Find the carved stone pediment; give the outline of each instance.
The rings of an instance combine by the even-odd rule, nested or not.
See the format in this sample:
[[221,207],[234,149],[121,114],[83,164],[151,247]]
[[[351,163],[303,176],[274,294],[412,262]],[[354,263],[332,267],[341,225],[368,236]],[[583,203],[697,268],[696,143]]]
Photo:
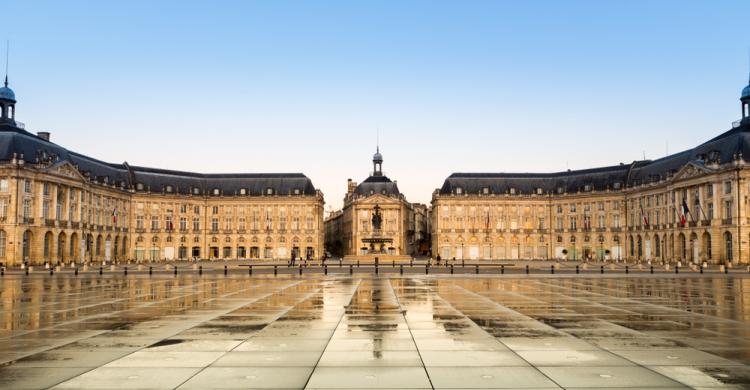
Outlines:
[[679,180],[684,180],[705,175],[711,173],[711,170],[702,165],[698,165],[694,163],[690,162],[679,169],[672,179],[676,181]]
[[82,181],[86,181],[85,177],[68,161],[62,161],[54,164],[42,170],[46,173],[77,180]]

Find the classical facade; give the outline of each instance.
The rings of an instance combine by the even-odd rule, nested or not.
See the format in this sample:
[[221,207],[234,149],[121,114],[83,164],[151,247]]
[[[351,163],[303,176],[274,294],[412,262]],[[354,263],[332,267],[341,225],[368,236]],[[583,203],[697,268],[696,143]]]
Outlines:
[[746,264],[750,258],[750,164],[750,84],[741,93],[742,120],[733,123],[733,128],[694,148],[656,160],[647,160],[601,168],[545,174],[505,173],[454,173],[432,195],[432,250],[443,258],[470,259],[617,259]]
[[352,259],[391,258],[409,258],[415,253],[418,244],[415,231],[416,222],[414,208],[399,190],[397,184],[382,173],[383,158],[379,149],[373,157],[373,174],[359,184],[349,179],[343,209],[330,215],[326,220],[326,246],[335,255]]
[[76,153],[51,142],[49,133],[30,134],[15,119],[16,98],[6,84],[0,91],[0,261],[9,264],[72,261],[206,259],[248,259],[304,257],[318,258],[323,252],[323,195],[304,174],[200,174],[109,163]]

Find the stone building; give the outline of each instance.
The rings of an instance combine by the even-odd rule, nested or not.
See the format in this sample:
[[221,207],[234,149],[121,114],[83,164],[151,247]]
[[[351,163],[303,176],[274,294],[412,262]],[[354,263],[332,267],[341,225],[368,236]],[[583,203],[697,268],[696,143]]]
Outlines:
[[383,158],[378,149],[373,158],[373,173],[359,185],[349,178],[342,211],[332,213],[325,222],[326,230],[330,234],[326,237],[327,247],[332,249],[333,255],[342,256],[348,259],[373,259],[377,256],[381,259],[409,259],[417,249],[414,208],[400,192],[396,183],[383,174],[382,168]]
[[9,264],[69,261],[206,259],[247,259],[304,257],[319,258],[323,249],[323,195],[304,174],[202,174],[107,163],[66,149],[50,141],[49,133],[30,134],[15,118],[16,96],[7,85],[0,89],[0,261]]
[[741,93],[742,120],[733,123],[733,128],[691,149],[655,160],[636,161],[630,164],[555,173],[454,173],[446,179],[442,187],[432,194],[432,250],[443,258],[470,259],[623,259],[746,264],[750,258],[750,215],[748,211],[750,194],[750,89],[749,84]]

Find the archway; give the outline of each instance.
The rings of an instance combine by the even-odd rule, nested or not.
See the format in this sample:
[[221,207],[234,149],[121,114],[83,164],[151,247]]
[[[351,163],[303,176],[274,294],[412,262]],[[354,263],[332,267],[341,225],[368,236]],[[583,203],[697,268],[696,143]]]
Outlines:
[[22,243],[22,255],[23,261],[29,261],[31,256],[31,250],[33,242],[33,235],[30,230],[26,230],[23,234]]
[[708,232],[704,232],[702,236],[702,251],[704,258],[709,263],[712,259],[711,237]]
[[684,234],[680,233],[677,238],[676,247],[676,254],[677,260],[685,261],[686,257],[686,238]]
[[60,232],[58,236],[57,247],[57,256],[59,261],[64,262],[66,261],[66,254],[65,256],[66,248],[66,235],[64,232]]
[[693,232],[690,236],[690,252],[687,258],[693,263],[698,263],[700,258],[700,245],[697,234]]
[[725,232],[724,235],[725,246],[724,253],[724,259],[728,262],[732,262],[733,260],[733,243],[732,236],[730,232]]
[[74,232],[71,235],[69,243],[69,251],[68,249],[69,258],[73,261],[78,261],[79,259],[79,255],[78,250],[79,246],[78,239],[78,234]]
[[43,257],[45,261],[51,261],[53,256],[52,252],[53,244],[53,234],[51,231],[47,231],[44,236],[43,245]]

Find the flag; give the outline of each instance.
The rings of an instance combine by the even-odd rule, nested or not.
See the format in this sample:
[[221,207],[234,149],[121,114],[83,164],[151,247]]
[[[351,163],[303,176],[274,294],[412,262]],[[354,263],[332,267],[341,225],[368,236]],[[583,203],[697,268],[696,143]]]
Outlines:
[[680,220],[681,226],[684,226],[686,221],[686,215],[690,213],[690,212],[685,199],[683,198],[682,202],[682,206],[680,208]]
[[643,222],[645,227],[648,227],[649,225],[648,216],[644,213],[642,205],[642,202],[640,205],[640,211]]
[[117,222],[117,216],[118,218],[117,210],[118,209],[114,208],[112,214],[112,220],[115,225]]

